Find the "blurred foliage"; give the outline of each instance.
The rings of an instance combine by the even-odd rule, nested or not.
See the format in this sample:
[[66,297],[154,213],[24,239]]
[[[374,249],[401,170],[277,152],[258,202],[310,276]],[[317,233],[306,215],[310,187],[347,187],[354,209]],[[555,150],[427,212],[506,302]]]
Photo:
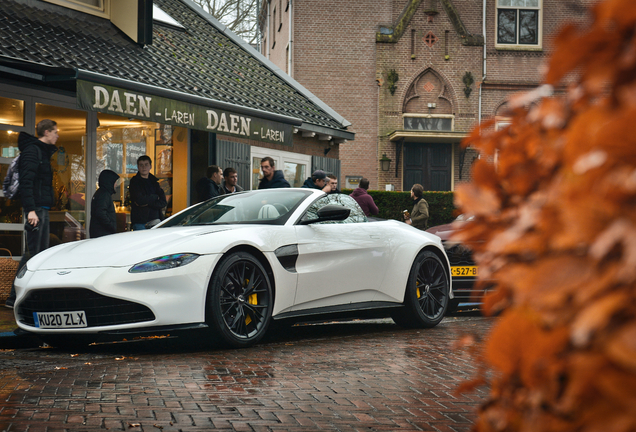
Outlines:
[[[374,190],[368,190],[368,194],[372,197],[379,210],[379,214],[377,217],[385,219],[394,219],[400,221],[404,220],[402,215],[404,210],[412,211],[414,204],[409,192],[378,191]],[[451,222],[457,216],[453,200],[454,195],[453,192],[424,192],[423,196],[429,205],[429,214],[428,227],[431,227]],[[340,192],[347,194],[351,193],[352,189],[344,189]]]
[[[555,49],[547,68],[546,85],[510,100],[511,126],[495,132],[493,121],[482,125],[465,141],[485,155],[473,165],[473,183],[457,187],[456,199],[463,211],[476,215],[455,238],[474,245],[474,255],[484,279],[491,277],[498,281],[495,291],[485,298],[485,313],[502,313],[483,347],[465,337],[481,354],[482,375],[459,389],[461,393],[481,383],[490,384],[490,399],[480,410],[476,431],[636,431],[636,135],[633,128],[636,115],[636,3],[632,0],[609,0],[593,5],[591,23],[583,28],[565,27],[555,41]],[[565,89],[559,98],[551,95],[553,85]],[[496,168],[492,163],[495,153],[499,157]]]

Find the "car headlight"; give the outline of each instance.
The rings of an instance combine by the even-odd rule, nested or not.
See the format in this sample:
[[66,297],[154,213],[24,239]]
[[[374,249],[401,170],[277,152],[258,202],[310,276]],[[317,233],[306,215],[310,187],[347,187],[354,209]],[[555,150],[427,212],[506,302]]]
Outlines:
[[21,279],[26,273],[28,269],[26,264],[22,266],[22,267],[16,275],[17,280],[18,279]]
[[187,253],[182,253],[180,254],[166,255],[136,264],[128,271],[131,273],[136,273],[149,272],[174,268],[183,266],[189,264],[199,257],[199,254]]

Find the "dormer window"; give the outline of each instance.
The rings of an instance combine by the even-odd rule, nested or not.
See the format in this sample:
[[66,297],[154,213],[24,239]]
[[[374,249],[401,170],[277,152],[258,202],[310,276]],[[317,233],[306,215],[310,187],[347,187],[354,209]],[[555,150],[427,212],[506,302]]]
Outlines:
[[110,0],[44,0],[50,3],[76,10],[90,14],[106,18],[110,18]]
[[179,28],[180,29],[184,29],[184,26],[182,25],[167,13],[160,8],[153,4],[153,20],[160,23]]

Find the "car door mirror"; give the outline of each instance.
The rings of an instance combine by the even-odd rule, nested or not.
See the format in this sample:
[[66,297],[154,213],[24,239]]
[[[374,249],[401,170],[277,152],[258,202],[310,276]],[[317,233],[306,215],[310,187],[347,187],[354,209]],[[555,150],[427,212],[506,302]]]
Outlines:
[[348,218],[350,214],[351,210],[343,206],[335,205],[326,205],[318,210],[317,213],[318,218],[314,219],[304,219],[299,222],[300,225],[305,225],[325,221],[342,221]]

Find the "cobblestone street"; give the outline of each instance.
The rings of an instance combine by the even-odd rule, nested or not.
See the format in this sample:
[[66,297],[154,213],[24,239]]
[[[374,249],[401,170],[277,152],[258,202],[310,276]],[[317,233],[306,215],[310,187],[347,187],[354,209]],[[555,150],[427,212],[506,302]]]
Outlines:
[[113,430],[142,431],[210,430],[249,431],[467,431],[471,428],[475,408],[486,398],[485,388],[471,395],[456,395],[453,390],[476,371],[469,353],[453,349],[453,342],[463,333],[485,334],[493,322],[489,317],[447,317],[437,328],[425,330],[403,330],[388,320],[355,322],[295,327],[269,339],[254,348],[239,350],[199,348],[195,342],[184,343],[176,339],[161,339],[90,346],[79,353],[43,348],[0,351],[0,431]]

